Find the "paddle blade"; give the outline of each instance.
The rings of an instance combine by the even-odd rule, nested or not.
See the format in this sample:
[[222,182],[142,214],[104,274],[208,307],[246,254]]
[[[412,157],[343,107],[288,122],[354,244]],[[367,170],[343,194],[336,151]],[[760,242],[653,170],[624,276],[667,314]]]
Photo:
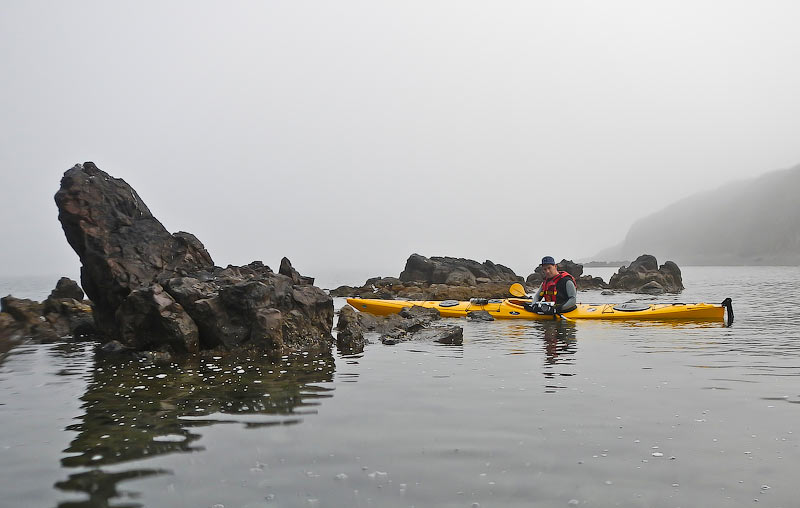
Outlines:
[[510,286],[509,291],[510,294],[516,297],[522,297],[526,296],[526,293],[524,287],[519,283],[515,283]]

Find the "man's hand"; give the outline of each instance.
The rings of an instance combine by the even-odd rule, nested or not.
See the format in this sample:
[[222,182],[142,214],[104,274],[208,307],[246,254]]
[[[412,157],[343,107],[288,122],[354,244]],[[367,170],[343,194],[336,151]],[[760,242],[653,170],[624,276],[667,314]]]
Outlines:
[[537,302],[536,307],[536,313],[544,315],[555,315],[556,311],[555,306],[545,302]]

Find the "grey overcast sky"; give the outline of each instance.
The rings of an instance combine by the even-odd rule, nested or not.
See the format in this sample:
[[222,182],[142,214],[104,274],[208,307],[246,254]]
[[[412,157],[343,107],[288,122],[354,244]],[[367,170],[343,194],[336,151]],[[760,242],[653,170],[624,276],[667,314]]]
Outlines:
[[202,240],[218,265],[242,264],[258,258],[276,269],[282,256],[288,256],[301,273],[323,277],[332,270],[397,276],[409,254],[447,255],[500,262],[527,276],[543,255],[581,259],[620,241],[633,221],[695,192],[800,163],[800,2],[792,1],[371,1],[117,1],[0,1],[0,274],[77,273],[79,262],[63,237],[53,199],[64,170],[88,160],[132,185],[169,231],[188,230]]

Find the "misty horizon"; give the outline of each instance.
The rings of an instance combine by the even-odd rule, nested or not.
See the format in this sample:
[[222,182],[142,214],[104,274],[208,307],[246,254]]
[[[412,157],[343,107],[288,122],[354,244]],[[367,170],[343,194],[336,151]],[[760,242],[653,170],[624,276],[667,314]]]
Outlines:
[[61,231],[53,198],[64,170],[89,160],[106,172],[129,183],[168,230],[195,233],[219,266],[260,260],[274,269],[285,255],[301,273],[311,275],[334,271],[397,276],[410,254],[461,257],[504,264],[523,276],[531,273],[543,255],[582,260],[622,241],[633,223],[688,196],[800,163],[800,154],[793,136],[800,126],[796,60],[799,36],[793,25],[800,7],[790,2],[720,7],[716,2],[638,4],[623,2],[559,4],[405,3],[314,5],[244,2],[230,4],[170,2],[155,7],[86,2],[78,4],[11,3],[0,7],[0,62],[3,68],[0,216],[3,239],[0,274],[77,274],[80,264]]

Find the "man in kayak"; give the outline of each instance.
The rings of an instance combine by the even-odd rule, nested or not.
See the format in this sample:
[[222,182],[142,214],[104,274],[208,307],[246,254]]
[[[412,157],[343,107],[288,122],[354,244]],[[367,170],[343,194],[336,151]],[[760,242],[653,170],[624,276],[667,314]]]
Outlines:
[[[533,307],[540,309],[541,312],[548,313],[559,314],[572,311],[576,308],[576,298],[577,292],[575,278],[567,272],[558,270],[553,256],[544,256],[541,263],[544,280],[541,286],[533,298]],[[541,300],[551,303],[549,305],[540,305]]]

